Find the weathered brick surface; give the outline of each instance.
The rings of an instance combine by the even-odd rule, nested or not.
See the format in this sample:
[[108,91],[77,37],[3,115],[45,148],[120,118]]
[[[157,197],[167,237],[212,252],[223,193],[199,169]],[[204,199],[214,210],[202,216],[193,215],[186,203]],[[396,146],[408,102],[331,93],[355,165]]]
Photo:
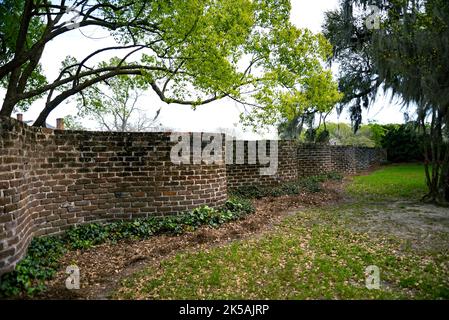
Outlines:
[[249,164],[247,160],[247,146],[245,143],[245,162],[240,164],[235,163],[226,165],[228,189],[251,185],[273,185],[280,182],[291,181],[303,177],[321,174],[331,172],[339,172],[345,174],[354,174],[357,172],[365,170],[372,166],[386,161],[386,155],[385,150],[373,148],[361,148],[349,146],[334,146],[315,144],[299,144],[293,141],[279,141],[278,150],[278,157],[279,167],[276,175],[272,176],[261,176],[259,173],[260,164]]
[[[294,141],[278,141],[278,164],[276,174],[272,175],[260,175],[260,167],[269,167],[269,164],[265,165],[260,165],[258,156],[256,163],[250,163],[248,156],[248,141],[240,141],[244,147],[244,158],[237,161],[237,157],[236,146],[238,142],[234,141],[230,146],[228,143],[226,150],[229,153],[230,148],[232,148],[233,159],[232,163],[227,163],[226,167],[227,175],[227,181],[228,187],[233,188],[250,185],[274,185],[282,182],[295,180],[298,176],[298,166],[297,153],[298,143]],[[266,154],[269,155],[271,151],[269,142],[266,143]],[[258,153],[258,148],[255,149]]]
[[227,200],[226,171],[224,161],[213,164],[191,164],[174,165],[170,160],[170,151],[174,142],[170,142],[170,133],[115,133],[64,131],[34,128],[24,125],[13,119],[2,118],[0,125],[0,273],[10,270],[23,255],[33,236],[59,234],[71,226],[88,222],[132,219],[137,217],[158,216],[177,214],[202,205],[216,207],[221,205]]
[[329,172],[333,170],[331,158],[331,150],[328,145],[312,144],[301,144],[298,149],[298,173],[300,177],[306,176],[317,175]]
[[[227,200],[227,189],[247,185],[271,185],[305,176],[334,171],[351,174],[385,160],[385,152],[378,149],[327,146],[323,145],[302,145],[292,141],[278,141],[278,167],[275,175],[260,175],[260,168],[269,166],[248,160],[248,142],[241,141],[244,147],[243,155],[235,153],[235,141],[226,146],[223,138],[223,155],[233,155],[231,163],[225,164],[225,158],[214,164],[201,163],[176,165],[170,161],[170,152],[174,143],[170,141],[170,133],[119,133],[63,131],[29,127],[11,118],[0,118],[0,274],[11,270],[23,256],[31,239],[36,236],[59,234],[71,226],[86,223],[178,214],[201,205],[221,206]],[[265,142],[267,155],[271,152],[269,142]],[[191,153],[191,162],[196,159]],[[259,153],[257,147],[252,151]]]
[[372,166],[379,163],[385,162],[387,158],[386,150],[374,148],[355,148],[356,166],[356,171],[361,171],[369,169]]
[[356,152],[357,148],[350,146],[330,146],[331,160],[331,166],[332,170],[338,172],[348,174],[353,174],[357,172],[357,164],[358,160]]

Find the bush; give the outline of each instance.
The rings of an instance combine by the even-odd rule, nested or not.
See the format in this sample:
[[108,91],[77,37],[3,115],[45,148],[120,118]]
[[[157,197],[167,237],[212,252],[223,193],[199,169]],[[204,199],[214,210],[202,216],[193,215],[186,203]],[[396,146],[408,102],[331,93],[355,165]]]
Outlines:
[[176,235],[188,231],[192,231],[203,225],[208,225],[215,228],[226,222],[239,219],[254,212],[254,208],[249,200],[233,197],[227,201],[221,209],[215,209],[205,206],[193,210],[187,213],[178,216],[162,218],[151,217],[129,221],[122,221],[106,224],[95,223],[74,227],[69,230],[61,237],[50,236],[33,239],[28,249],[27,255],[17,265],[14,271],[0,276],[0,297],[8,297],[22,295],[31,296],[46,289],[44,283],[55,275],[59,267],[59,259],[68,250],[85,249],[108,241],[113,242],[128,239],[145,239],[158,234],[169,234]]
[[235,215],[239,215],[241,217],[251,214],[255,212],[255,208],[250,200],[239,197],[232,196],[229,201],[228,200],[224,206],[224,208],[227,210],[235,213]]
[[0,280],[0,297],[5,297],[16,296],[22,293],[29,295],[42,291],[44,288],[43,282],[53,277],[58,267],[58,260],[66,250],[66,248],[62,240],[57,237],[45,237],[33,239],[28,249],[27,255],[17,265],[14,271],[3,275]]
[[424,157],[423,141],[422,136],[419,135],[411,122],[407,124],[399,125],[387,125],[383,126],[386,130],[385,135],[381,138],[381,146],[387,150],[388,161],[395,162],[407,162],[422,161]]
[[312,192],[321,192],[321,183],[327,180],[342,180],[342,175],[336,172],[332,172],[324,175],[314,176],[300,179],[296,181],[283,183],[279,185],[270,187],[256,186],[243,186],[230,191],[233,195],[241,198],[256,199],[267,197],[276,197],[286,195],[295,195],[305,191]]

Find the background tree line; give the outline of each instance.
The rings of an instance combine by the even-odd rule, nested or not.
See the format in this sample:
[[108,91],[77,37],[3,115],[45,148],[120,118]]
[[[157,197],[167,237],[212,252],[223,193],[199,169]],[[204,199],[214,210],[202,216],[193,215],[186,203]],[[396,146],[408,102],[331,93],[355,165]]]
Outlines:
[[[424,161],[424,154],[423,137],[417,128],[415,122],[408,122],[404,124],[373,124],[361,125],[355,133],[350,124],[342,123],[332,123],[322,124],[318,127],[305,129],[296,137],[288,137],[288,139],[295,139],[304,143],[318,143],[343,146],[372,147],[383,148],[387,150],[388,161],[398,163]],[[281,136],[285,137],[281,131]]]

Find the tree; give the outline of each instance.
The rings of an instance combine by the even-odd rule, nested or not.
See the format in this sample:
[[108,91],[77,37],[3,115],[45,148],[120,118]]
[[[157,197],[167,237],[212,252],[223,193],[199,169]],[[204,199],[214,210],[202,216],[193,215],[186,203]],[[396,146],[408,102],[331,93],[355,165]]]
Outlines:
[[373,134],[369,125],[361,126],[360,130],[356,133],[354,133],[349,125],[345,123],[328,123],[325,128],[322,126],[318,128],[316,133],[317,137],[321,136],[323,132],[327,132],[329,142],[335,145],[353,146],[368,147],[375,147],[375,143],[373,139]]
[[96,84],[88,88],[77,95],[78,117],[83,118],[87,117],[95,120],[101,130],[124,132],[129,131],[141,132],[146,131],[160,127],[156,121],[160,113],[160,109],[150,119],[146,114],[139,106],[139,101],[147,87],[145,82],[136,76],[121,75],[108,80],[107,84],[103,83]]
[[[0,4],[0,36],[2,48],[0,60],[0,80],[7,90],[0,112],[1,116],[10,116],[15,107],[27,107],[32,100],[46,96],[46,102],[34,125],[42,126],[50,112],[70,97],[81,93],[93,85],[106,82],[117,75],[136,75],[142,77],[163,102],[196,106],[226,97],[235,100],[252,109],[245,118],[248,124],[275,122],[279,115],[277,107],[281,101],[297,99],[302,87],[310,85],[321,76],[327,77],[322,64],[331,52],[331,47],[322,35],[315,35],[306,30],[299,30],[290,23],[290,0],[152,0],[80,0],[51,2],[44,0],[3,0]],[[96,50],[79,61],[68,56],[58,77],[50,82],[43,74],[40,61],[46,45],[63,34],[85,29],[90,27],[102,28],[113,35],[117,45]],[[91,62],[107,52],[124,52],[112,63],[92,66]]]
[[320,143],[346,146],[373,147],[381,147],[380,143],[376,145],[376,130],[378,125],[363,125],[356,133],[352,130],[351,126],[345,123],[326,123],[325,126],[324,122],[319,126],[310,131],[310,128],[301,134],[298,138],[301,141],[312,143]]
[[410,122],[409,123],[392,125],[385,125],[386,133],[382,139],[382,147],[387,150],[388,161],[397,162],[403,162],[424,161],[423,140],[416,127],[416,123]]
[[69,116],[64,117],[64,126],[66,130],[86,130],[81,121],[79,118],[72,115],[67,115]]
[[334,46],[334,59],[341,63],[340,89],[345,93],[344,105],[349,105],[355,129],[360,125],[362,101],[366,108],[380,89],[391,90],[394,96],[400,97],[409,108],[414,108],[419,128],[424,138],[425,173],[429,191],[424,200],[448,204],[449,198],[449,66],[447,62],[449,37],[449,3],[444,0],[381,0],[373,1],[379,11],[379,28],[374,28],[368,23],[373,17],[372,12],[366,10],[370,0],[342,0],[340,9],[327,14],[325,26],[325,34]]
[[314,123],[317,115],[319,119],[318,128],[322,123],[326,128],[326,117],[334,108],[336,104],[342,98],[342,94],[338,91],[337,84],[332,78],[330,71],[327,71],[310,77],[300,91],[293,95],[287,95],[282,97],[276,109],[280,111],[280,121],[278,128],[281,138],[288,139],[295,139],[300,136],[305,125],[308,127],[308,133],[312,138],[309,140],[314,140]]

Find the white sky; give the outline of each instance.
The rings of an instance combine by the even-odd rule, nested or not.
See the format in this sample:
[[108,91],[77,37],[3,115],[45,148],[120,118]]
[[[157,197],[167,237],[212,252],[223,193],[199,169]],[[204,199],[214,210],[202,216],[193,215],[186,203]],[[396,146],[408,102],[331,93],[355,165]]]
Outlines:
[[[149,117],[162,106],[159,122],[165,126],[182,131],[216,131],[220,128],[225,128],[236,133],[241,138],[251,139],[259,136],[250,132],[244,132],[239,122],[239,116],[241,109],[235,102],[227,100],[220,100],[204,106],[200,106],[194,111],[189,106],[173,105],[168,105],[160,101],[154,93],[150,92],[140,100],[140,108],[148,112]],[[91,29],[87,31],[90,37],[99,38],[94,40],[84,37],[79,30],[75,30],[60,37],[48,44],[44,52],[42,60],[43,68],[50,81],[57,77],[61,61],[69,54],[79,59],[83,58],[95,49],[114,44],[114,40],[98,29]],[[292,21],[297,27],[308,28],[314,32],[320,32],[324,17],[324,12],[336,8],[339,0],[292,0]],[[368,111],[364,111],[364,124],[369,120],[374,120],[380,123],[403,123],[403,114],[397,104],[390,103],[390,99],[380,95],[377,102]],[[61,105],[51,113],[47,120],[49,124],[55,124],[57,118],[76,113],[76,109],[73,103],[69,102]],[[24,114],[24,120],[35,119],[41,110],[44,100],[40,100],[31,106],[29,111]],[[344,113],[338,118],[335,112],[328,117],[328,122],[349,122],[348,113]],[[267,138],[276,137],[275,129],[263,134]],[[85,125],[94,129],[93,124],[86,121]]]

